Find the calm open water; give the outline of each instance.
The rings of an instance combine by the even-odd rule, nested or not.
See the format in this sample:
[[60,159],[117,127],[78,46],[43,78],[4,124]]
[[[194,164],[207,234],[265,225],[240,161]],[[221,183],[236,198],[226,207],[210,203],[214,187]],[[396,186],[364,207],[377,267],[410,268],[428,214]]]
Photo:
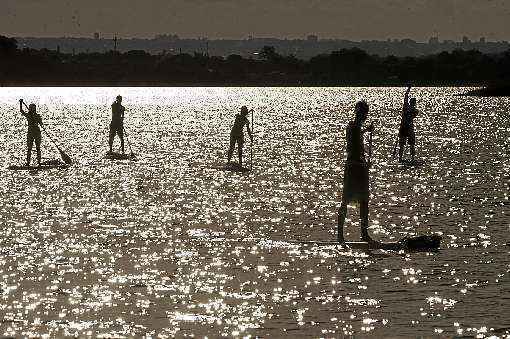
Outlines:
[[[510,329],[509,192],[510,170],[510,100],[454,97],[464,89],[438,88],[413,88],[421,113],[416,122],[418,156],[426,162],[422,167],[400,167],[392,157],[404,88],[0,88],[0,192],[1,196],[0,263],[0,334],[15,336],[243,336],[281,337],[286,336],[338,337],[344,335],[369,336],[510,336]],[[334,241],[336,237],[336,211],[341,198],[345,143],[343,132],[357,100],[365,98],[371,106],[370,120],[376,121],[370,203],[371,234],[381,241],[396,240],[406,235],[438,233],[444,235],[441,250],[435,254],[349,251],[335,246],[317,246],[303,241]],[[7,170],[7,166],[24,162],[26,123],[18,111],[18,99],[36,103],[45,123],[76,162],[70,169],[29,172]],[[255,109],[254,171],[245,175],[222,170],[233,116],[242,104]],[[127,132],[138,161],[105,161],[110,107],[117,93],[124,96]],[[347,239],[359,238],[358,211],[352,207],[346,229]],[[43,159],[59,159],[55,148],[43,136]]]

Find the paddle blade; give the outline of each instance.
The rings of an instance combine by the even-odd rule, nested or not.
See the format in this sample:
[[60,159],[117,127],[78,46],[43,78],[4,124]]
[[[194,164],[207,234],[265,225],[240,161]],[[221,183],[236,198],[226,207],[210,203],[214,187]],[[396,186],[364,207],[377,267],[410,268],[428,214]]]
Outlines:
[[72,164],[72,160],[65,152],[60,149],[59,148],[59,152],[62,159],[66,164],[70,165]]

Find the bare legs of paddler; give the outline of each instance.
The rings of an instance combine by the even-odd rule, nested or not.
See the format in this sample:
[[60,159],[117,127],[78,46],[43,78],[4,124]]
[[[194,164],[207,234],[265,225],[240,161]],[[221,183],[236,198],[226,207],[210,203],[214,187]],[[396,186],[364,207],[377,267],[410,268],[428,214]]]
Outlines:
[[37,163],[39,167],[41,164],[41,135],[40,131],[29,131],[27,135],[27,157],[26,166],[30,166],[31,156],[33,145],[35,141],[36,148],[37,158]]
[[124,140],[124,135],[123,131],[124,131],[123,125],[111,123],[110,125],[109,138],[109,142],[108,140],[109,146],[109,152],[111,153],[114,151],[112,150],[115,136],[118,135],[119,139],[120,139],[122,155],[123,154],[125,153]]
[[405,129],[401,129],[399,133],[399,162],[402,162],[403,157],[406,144],[407,143],[409,144],[410,150],[410,154],[413,162],[415,159],[415,145],[416,141],[414,129],[413,127]]
[[236,135],[231,135],[230,140],[230,146],[228,152],[227,162],[231,163],[230,162],[234,151],[236,143],[238,147],[238,150],[239,166],[242,167],[243,146],[244,144],[243,137],[235,136]]
[[[370,236],[368,232],[369,210],[369,200],[360,202],[360,208],[361,230],[361,237],[363,241],[370,242],[374,241]],[[338,242],[341,243],[345,242],[343,234],[343,229],[347,213],[347,209],[348,203],[344,201],[342,201],[341,205],[338,212]]]

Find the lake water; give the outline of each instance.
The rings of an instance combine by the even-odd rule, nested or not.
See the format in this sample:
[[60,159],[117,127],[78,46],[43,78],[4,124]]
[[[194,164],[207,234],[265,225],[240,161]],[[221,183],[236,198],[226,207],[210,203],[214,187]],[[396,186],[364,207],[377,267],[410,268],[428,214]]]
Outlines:
[[[438,88],[413,88],[421,112],[416,121],[418,158],[425,160],[422,167],[401,166],[391,157],[398,127],[404,88],[0,88],[1,162],[0,299],[0,333],[7,336],[189,336],[338,337],[344,335],[369,336],[510,336],[509,192],[510,170],[510,100],[455,97],[466,89]],[[357,100],[365,98],[371,106],[369,121],[375,121],[370,210],[370,233],[380,241],[392,241],[407,235],[442,233],[442,248],[436,253],[369,252],[310,244],[305,241],[336,241],[336,212],[341,198],[346,126]],[[76,163],[68,169],[26,172],[7,170],[8,165],[22,164],[25,154],[26,123],[18,110],[18,99],[36,103],[48,129]],[[245,175],[222,170],[233,118],[242,104],[254,109],[253,170]],[[124,95],[127,134],[138,161],[106,161],[110,106],[117,94]],[[351,207],[345,229],[347,239],[359,239],[358,209]],[[43,159],[59,159],[59,154],[43,135]],[[250,165],[250,148],[247,142],[245,165]]]

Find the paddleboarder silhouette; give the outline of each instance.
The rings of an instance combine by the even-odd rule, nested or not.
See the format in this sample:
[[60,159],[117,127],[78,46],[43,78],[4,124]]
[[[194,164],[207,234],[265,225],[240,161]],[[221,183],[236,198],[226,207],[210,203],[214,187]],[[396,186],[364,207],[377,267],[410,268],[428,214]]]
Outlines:
[[418,114],[418,111],[416,107],[416,98],[409,99],[410,89],[411,91],[411,86],[408,86],[406,93],[405,92],[403,107],[401,121],[398,138],[399,142],[399,162],[402,162],[402,159],[406,143],[407,142],[410,147],[410,152],[413,163],[415,158],[415,144],[416,140],[414,126],[414,120]]
[[42,126],[42,120],[41,116],[37,113],[36,104],[29,104],[27,113],[24,111],[23,106],[24,104],[23,99],[19,99],[20,107],[20,111],[22,115],[26,118],[28,123],[27,140],[27,150],[26,167],[30,166],[31,156],[33,145],[35,141],[37,156],[37,163],[40,168],[41,165],[41,131],[39,125],[40,123]]
[[232,158],[235,146],[237,143],[238,147],[239,167],[243,168],[242,167],[242,159],[244,140],[244,135],[243,130],[244,126],[246,126],[250,138],[253,143],[253,137],[252,132],[250,128],[250,123],[248,117],[249,110],[246,106],[242,106],[240,114],[236,114],[234,124],[231,131],[230,136],[230,146],[228,152],[228,157],[227,162],[230,163]]
[[361,234],[362,240],[368,243],[376,243],[369,235],[368,230],[369,204],[369,172],[370,162],[366,160],[363,138],[364,132],[373,132],[373,124],[369,127],[363,130],[363,125],[368,116],[369,110],[369,105],[364,101],[359,101],[355,106],[355,119],[348,124],[346,132],[347,154],[347,160],[345,163],[343,193],[342,202],[338,212],[338,233],[337,231],[338,242],[344,243],[343,229],[347,212],[347,207],[350,202],[358,202],[360,206],[361,230]]
[[121,150],[123,155],[125,153],[124,144],[124,118],[125,108],[122,104],[122,96],[118,95],[115,102],[111,105],[112,111],[112,119],[110,124],[109,137],[109,153],[113,153],[112,149],[115,136],[118,135],[120,139],[121,145]]

